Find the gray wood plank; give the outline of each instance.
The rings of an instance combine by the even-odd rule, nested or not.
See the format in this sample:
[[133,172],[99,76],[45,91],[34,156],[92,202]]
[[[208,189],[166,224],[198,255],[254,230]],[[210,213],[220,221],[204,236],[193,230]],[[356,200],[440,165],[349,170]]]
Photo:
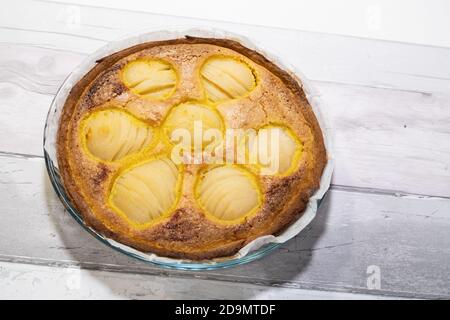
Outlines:
[[310,79],[425,92],[448,92],[450,77],[450,49],[384,41],[379,41],[334,35],[277,28],[273,28],[170,16],[85,6],[73,6],[54,2],[18,0],[8,5],[8,10],[0,11],[0,42],[26,43],[49,46],[56,48],[88,53],[92,52],[109,41],[118,39],[129,34],[151,29],[166,29],[172,26],[195,26],[207,28],[215,27],[242,34],[256,40],[269,50],[279,55],[299,68]]
[[[32,158],[0,156],[0,198],[2,217],[0,228],[2,239],[0,243],[0,261],[21,262],[55,266],[79,266],[89,269],[137,273],[182,278],[194,278],[316,290],[326,290],[412,297],[450,297],[450,239],[447,234],[450,227],[450,200],[433,197],[399,196],[384,194],[350,192],[346,189],[334,189],[329,192],[318,212],[318,216],[304,232],[265,258],[250,264],[226,270],[199,272],[188,272],[164,270],[135,260],[113,251],[93,238],[77,224],[63,209],[51,187],[41,158]],[[377,290],[376,280],[377,270],[380,270],[380,286]]]
[[386,296],[312,290],[306,290],[294,288],[276,287],[269,287],[246,283],[233,283],[224,281],[206,280],[199,280],[195,278],[169,278],[162,276],[122,273],[82,269],[71,267],[63,268],[4,262],[0,262],[0,299],[140,299],[181,299],[185,300],[200,299],[251,299],[255,300],[264,299],[305,299],[309,300],[324,299],[386,299]]

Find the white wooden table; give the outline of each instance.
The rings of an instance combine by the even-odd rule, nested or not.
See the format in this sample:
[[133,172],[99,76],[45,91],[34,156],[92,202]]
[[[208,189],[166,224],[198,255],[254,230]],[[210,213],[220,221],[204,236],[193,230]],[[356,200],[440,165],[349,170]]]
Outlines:
[[[62,5],[55,2],[16,0],[2,6],[0,18],[0,298],[281,298],[450,298],[450,49],[362,39],[314,33],[205,21],[91,7]],[[249,36],[302,70],[311,81],[326,104],[325,117],[334,134],[335,171],[332,185],[313,223],[296,238],[261,260],[232,269],[202,272],[169,271],[131,259],[101,244],[80,227],[64,210],[51,187],[43,161],[42,136],[46,113],[57,90],[66,76],[88,55],[107,42],[141,30],[160,29],[175,25],[213,26]]]

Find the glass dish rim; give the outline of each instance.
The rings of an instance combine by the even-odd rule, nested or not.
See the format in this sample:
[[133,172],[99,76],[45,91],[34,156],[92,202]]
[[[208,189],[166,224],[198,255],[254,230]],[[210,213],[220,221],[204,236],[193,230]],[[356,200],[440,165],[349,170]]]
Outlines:
[[[57,160],[55,154],[53,157],[46,151],[47,143],[48,127],[55,123],[51,123],[52,117],[56,112],[58,107],[56,101],[61,93],[62,89],[66,87],[68,81],[88,59],[103,49],[109,46],[109,42],[82,61],[65,79],[58,89],[56,94],[51,103],[46,119],[44,130],[43,148],[46,167],[52,186],[65,209],[86,231],[103,243],[117,251],[135,259],[158,266],[169,269],[188,270],[211,270],[230,267],[248,263],[265,256],[286,242],[269,242],[241,257],[230,257],[223,261],[219,258],[210,260],[197,261],[183,260],[174,262],[151,259],[151,253],[140,252],[128,246],[116,242],[103,236],[85,223],[81,215],[73,205],[60,178],[58,166],[54,164]],[[315,199],[316,205],[314,211],[314,217],[324,196],[324,193]],[[333,170],[333,158],[329,156],[327,165],[330,177]],[[317,119],[321,118],[320,111],[316,108],[315,112]],[[328,141],[327,150],[328,155],[330,152],[330,141]],[[148,29],[146,34],[158,33],[158,31],[148,31]],[[246,46],[246,37],[240,39]],[[215,29],[214,32],[228,32]],[[325,128],[321,126],[323,134],[325,135]],[[189,29],[186,34],[190,31],[198,31],[195,29]],[[237,34],[232,34],[236,40]],[[124,40],[131,38],[125,36]],[[312,94],[312,99],[316,96]],[[322,176],[324,178],[325,170]],[[203,27],[200,32],[204,31]]]

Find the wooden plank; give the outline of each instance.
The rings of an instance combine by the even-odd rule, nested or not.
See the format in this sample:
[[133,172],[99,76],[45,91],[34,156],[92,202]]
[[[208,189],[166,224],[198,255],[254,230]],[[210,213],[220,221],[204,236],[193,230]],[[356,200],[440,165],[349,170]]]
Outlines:
[[332,136],[334,140],[334,151],[336,163],[332,184],[391,190],[401,193],[411,193],[450,197],[450,107],[450,95],[438,94],[428,94],[361,87],[318,83],[317,86],[325,105],[324,114],[332,129]]
[[306,4],[285,0],[277,1],[276,5],[266,0],[261,0],[256,8],[253,3],[236,0],[231,0],[216,4],[212,10],[208,10],[204,1],[193,1],[186,3],[181,0],[171,0],[160,2],[156,7],[153,3],[137,1],[122,2],[99,0],[57,0],[57,2],[70,4],[93,5],[99,7],[114,8],[127,11],[131,10],[135,11],[219,21],[226,21],[235,23],[259,25],[270,27],[306,30],[366,38],[450,47],[450,41],[442,31],[450,29],[450,21],[446,20],[448,8],[439,1],[432,1],[428,4],[426,11],[418,2],[408,3],[408,15],[402,15],[405,9],[405,2],[398,1],[387,6],[381,1],[369,3],[368,1],[347,1],[345,6],[334,2],[311,2]]
[[232,283],[221,281],[192,279],[111,272],[81,269],[72,267],[64,268],[0,262],[0,299],[146,299],[180,299],[184,300],[201,299],[252,299],[256,300],[263,299],[305,299],[309,300],[324,299],[385,299],[388,297],[372,295],[287,288],[275,287],[269,288],[248,283]]
[[245,35],[261,43],[269,51],[276,53],[300,69],[310,79],[425,92],[448,92],[450,80],[450,49],[415,45],[384,41],[379,41],[310,32],[229,23],[152,14],[140,12],[126,11],[94,7],[69,5],[52,2],[18,0],[8,5],[8,9],[0,12],[1,29],[0,42],[25,43],[50,46],[54,48],[67,49],[89,54],[109,41],[119,39],[127,35],[145,30],[166,29],[172,26],[195,26],[209,28],[220,28]]
[[87,55],[64,50],[50,49],[46,49],[38,46],[18,44],[6,44],[2,43],[0,46],[0,83],[13,85],[19,87],[24,90],[39,94],[54,96],[64,80],[70,73]]
[[[336,165],[333,183],[338,185],[395,190],[401,192],[424,194],[440,196],[450,196],[450,129],[448,125],[450,121],[450,94],[435,93],[429,94],[396,90],[374,88],[317,81],[312,81],[324,105],[324,116],[332,130],[334,142]],[[0,151],[37,155],[42,155],[42,131],[48,109],[55,93],[66,76],[85,56],[80,54],[25,45],[0,44],[0,104],[2,111],[0,122],[0,135],[9,139],[0,139]]]
[[[2,206],[0,260],[8,262],[21,262],[52,266],[79,266],[89,269],[147,274],[162,276],[258,284],[268,286],[337,291],[413,297],[450,297],[450,239],[447,234],[450,227],[450,199],[404,196],[351,192],[337,188],[329,192],[318,212],[318,216],[304,232],[265,258],[247,265],[225,270],[198,272],[168,271],[127,257],[110,249],[93,238],[76,223],[63,209],[48,181],[43,160],[39,158],[0,156],[0,202]],[[381,282],[378,290],[377,284],[378,274]]]

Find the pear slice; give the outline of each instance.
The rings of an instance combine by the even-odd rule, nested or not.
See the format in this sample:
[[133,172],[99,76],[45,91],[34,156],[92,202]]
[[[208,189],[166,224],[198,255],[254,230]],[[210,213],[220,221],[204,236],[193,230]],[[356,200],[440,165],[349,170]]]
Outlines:
[[[222,141],[222,138],[224,125],[219,113],[215,109],[196,103],[184,103],[171,109],[164,122],[163,127],[164,132],[173,143],[181,144],[186,149],[193,149],[204,150],[205,147],[211,145],[216,145]],[[215,139],[210,138],[215,136]]]
[[222,57],[212,57],[205,62],[200,71],[201,79],[204,88],[208,99],[214,103],[221,102],[232,99],[241,98],[248,94],[256,85],[256,80],[252,71],[248,65],[234,58]]
[[174,206],[177,200],[180,175],[176,166],[169,158],[163,158],[159,159],[155,159],[142,163],[127,170],[117,177],[113,184],[110,196],[110,202],[114,208],[124,214],[132,221],[139,224],[145,224],[164,215],[169,213]]
[[251,159],[256,159],[256,162],[260,165],[262,175],[285,175],[297,167],[299,156],[302,152],[303,146],[289,129],[281,126],[269,126],[260,129],[253,145],[249,146],[249,152]]
[[197,200],[200,204],[208,213],[221,220],[228,221],[239,220],[256,209],[261,203],[261,192],[252,175],[244,169],[233,166],[219,166],[202,173],[196,186],[196,192]]
[[109,161],[114,161],[119,160],[130,154],[138,152],[150,144],[152,140],[153,130],[150,126],[134,117],[126,112],[116,109],[109,109],[95,112],[88,116],[84,121],[83,134],[88,151],[94,156],[102,160]]
[[122,71],[122,79],[125,85],[133,92],[141,96],[159,100],[167,98],[172,94],[176,86],[177,80],[176,72],[170,64],[160,60],[156,60],[138,59],[127,64]]

